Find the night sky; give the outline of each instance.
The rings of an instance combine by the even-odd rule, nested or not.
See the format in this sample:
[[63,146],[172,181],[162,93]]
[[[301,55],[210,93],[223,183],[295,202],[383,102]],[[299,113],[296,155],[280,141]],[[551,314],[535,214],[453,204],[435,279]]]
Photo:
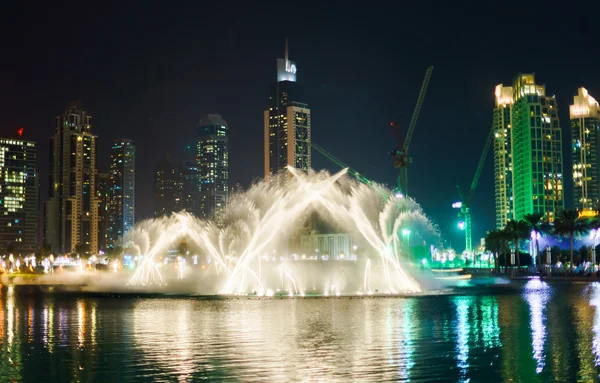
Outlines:
[[[269,85],[276,77],[276,58],[283,57],[285,37],[289,40],[290,59],[297,63],[299,82],[303,84],[312,113],[312,139],[370,179],[393,186],[396,172],[389,154],[395,139],[388,122],[396,119],[406,130],[427,66],[435,67],[410,149],[413,162],[409,175],[409,191],[439,226],[445,239],[462,251],[465,237],[456,227],[456,212],[449,206],[457,199],[456,184],[469,187],[491,123],[494,103],[493,89],[499,83],[510,84],[517,73],[535,72],[537,83],[546,84],[547,93],[557,95],[563,132],[567,206],[571,206],[568,106],[580,85],[600,100],[600,51],[597,14],[590,8],[571,8],[581,12],[573,15],[551,2],[535,2],[535,8],[502,9],[485,6],[478,8],[401,8],[398,1],[394,7],[353,8],[351,2],[288,2],[226,3],[216,8],[196,4],[162,9],[151,2],[123,3],[83,8],[81,3],[60,6],[38,2],[14,2],[0,6],[0,136],[12,135],[16,127],[25,127],[25,136],[38,142],[39,170],[45,201],[48,169],[48,138],[54,133],[55,117],[63,112],[68,101],[80,98],[93,119],[92,131],[98,136],[99,171],[107,172],[111,140],[130,137],[137,145],[136,219],[152,216],[153,169],[168,151],[174,159],[193,158],[196,122],[206,113],[221,113],[229,123],[230,187],[240,183],[244,188],[263,173],[263,109],[267,102]],[[474,244],[494,225],[493,159],[491,150],[472,203]],[[317,153],[313,154],[313,168],[339,170]]]

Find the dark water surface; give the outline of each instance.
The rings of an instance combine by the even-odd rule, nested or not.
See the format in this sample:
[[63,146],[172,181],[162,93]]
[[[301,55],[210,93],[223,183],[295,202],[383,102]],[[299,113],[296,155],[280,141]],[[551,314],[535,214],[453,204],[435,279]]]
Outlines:
[[597,381],[600,371],[600,284],[550,284],[532,280],[519,291],[501,294],[407,298],[272,300],[214,300],[151,298],[113,298],[39,293],[27,288],[0,288],[0,382],[42,382],[219,381],[262,382],[439,381],[504,382]]

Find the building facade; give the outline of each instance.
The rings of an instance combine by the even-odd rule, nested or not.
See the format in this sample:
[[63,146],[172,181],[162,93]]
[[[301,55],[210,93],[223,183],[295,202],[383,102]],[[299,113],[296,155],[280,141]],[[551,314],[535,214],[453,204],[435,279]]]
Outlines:
[[511,141],[512,129],[511,120],[513,104],[513,100],[512,87],[499,84],[495,90],[495,108],[493,114],[494,146],[494,169],[495,191],[496,223],[497,229],[503,229],[508,221],[514,219],[513,198],[512,143]]
[[131,140],[126,139],[114,140],[111,150],[110,159],[109,186],[109,201],[108,205],[109,215],[108,240],[108,247],[114,248],[118,246],[123,247],[127,245],[132,239],[132,233],[135,223],[135,146]]
[[50,245],[54,253],[98,253],[98,202],[96,188],[97,171],[96,166],[96,136],[92,134],[91,118],[78,100],[68,104],[64,113],[56,118],[56,127],[55,134],[50,140],[50,158],[49,197],[46,207],[46,225],[45,242]]
[[36,171],[36,146],[34,142],[22,139],[23,130],[19,129],[18,135],[13,138],[0,138],[0,255],[5,255],[9,253],[27,255],[37,251],[38,205],[38,181]]
[[202,218],[219,221],[223,218],[223,214],[228,198],[228,125],[221,115],[214,114],[209,114],[201,119],[198,124],[198,136],[197,155],[201,184],[200,193],[201,199],[201,205],[200,209]]
[[546,95],[544,85],[536,85],[534,74],[518,74],[513,83],[513,109],[511,119],[511,141],[512,147],[514,219],[521,220],[529,213],[539,213],[552,222],[559,211],[564,208],[562,139],[558,116],[558,107],[555,97]]
[[156,168],[155,173],[155,182],[154,207],[155,217],[162,217],[182,210],[182,195],[183,185],[181,173],[181,168],[177,165],[171,162],[168,157],[160,162]]
[[357,244],[352,239],[350,235],[346,233],[318,233],[313,231],[309,234],[302,235],[301,240],[301,251],[305,256],[322,260],[357,260],[356,252]]
[[600,206],[600,180],[598,167],[600,163],[600,115],[598,102],[589,94],[585,88],[579,88],[578,93],[574,98],[573,105],[570,105],[571,139],[571,147],[573,170],[573,188],[574,207],[580,211],[589,210],[598,210]]
[[108,212],[109,192],[109,173],[98,173],[96,187],[98,203],[98,244],[99,250],[106,250],[108,246],[108,234],[109,216]]
[[202,217],[203,215],[202,209],[201,186],[201,178],[199,165],[197,161],[184,161],[181,166],[182,186],[182,209],[196,217]]
[[305,101],[302,87],[296,82],[297,68],[295,63],[289,60],[286,40],[285,57],[277,59],[277,82],[271,84],[268,107],[264,112],[264,170],[266,179],[289,166],[306,171],[311,168],[311,112]]

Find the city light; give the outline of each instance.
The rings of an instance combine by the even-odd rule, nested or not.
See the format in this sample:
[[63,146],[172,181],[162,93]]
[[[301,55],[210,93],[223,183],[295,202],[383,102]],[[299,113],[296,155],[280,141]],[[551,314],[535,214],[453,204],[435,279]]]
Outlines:
[[458,228],[461,230],[465,230],[466,225],[464,221],[459,221],[458,224]]

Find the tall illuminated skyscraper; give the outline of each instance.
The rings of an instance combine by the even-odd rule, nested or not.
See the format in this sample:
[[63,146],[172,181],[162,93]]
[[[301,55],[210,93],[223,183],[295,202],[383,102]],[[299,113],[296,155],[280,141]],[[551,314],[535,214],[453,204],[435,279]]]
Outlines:
[[307,171],[311,168],[311,112],[304,100],[303,88],[296,82],[297,67],[295,63],[289,60],[287,43],[286,39],[285,57],[277,59],[277,82],[271,83],[268,107],[264,112],[264,170],[266,179],[288,166]]
[[125,246],[132,240],[132,232],[135,222],[135,147],[132,140],[124,139],[114,141],[111,149],[110,160],[109,185],[109,197],[108,208],[109,212],[108,247]]
[[184,161],[181,166],[182,186],[182,209],[191,214],[197,217],[203,217],[203,213],[202,209],[203,203],[201,195],[201,176],[198,161]]
[[55,134],[50,140],[50,158],[49,197],[46,207],[46,229],[45,242],[51,245],[53,252],[58,254],[77,252],[98,253],[98,202],[95,183],[97,178],[96,157],[96,136],[91,133],[91,118],[83,108],[79,100],[68,104],[64,113],[56,118],[56,127]]
[[598,167],[600,163],[600,110],[598,102],[583,87],[578,89],[578,93],[574,98],[573,105],[570,105],[571,137],[572,158],[573,162],[574,202],[574,207],[579,210],[598,210],[600,206],[600,176]]
[[513,83],[513,108],[511,120],[512,132],[513,189],[514,219],[521,220],[529,213],[540,213],[546,218],[552,221],[564,207],[562,139],[558,116],[558,107],[555,97],[546,95],[544,85],[536,85],[534,74],[518,74]]
[[201,201],[201,210],[203,218],[220,221],[228,199],[228,139],[227,135],[228,127],[227,122],[223,119],[221,115],[213,114],[209,114],[201,119],[198,124],[198,134],[197,157],[201,183],[200,193]]
[[513,191],[512,150],[511,139],[512,129],[511,120],[513,104],[513,100],[512,87],[506,87],[501,84],[496,87],[495,92],[496,105],[493,114],[494,144],[494,167],[495,189],[496,219],[496,223],[497,229],[502,229],[508,221],[513,219]]
[[106,250],[108,246],[107,240],[108,240],[109,213],[108,209],[109,197],[109,177],[108,173],[98,173],[96,187],[96,191],[98,202],[98,246],[99,250]]
[[174,212],[179,212],[182,208],[182,196],[183,184],[180,166],[173,164],[167,154],[167,158],[160,162],[156,168],[155,173],[154,213],[156,218],[172,214]]
[[0,138],[0,228],[0,254],[5,255],[9,253],[28,255],[36,251],[38,219],[38,181],[36,171],[36,147],[35,142],[24,140],[22,136],[23,130],[19,128],[19,133],[13,138]]

